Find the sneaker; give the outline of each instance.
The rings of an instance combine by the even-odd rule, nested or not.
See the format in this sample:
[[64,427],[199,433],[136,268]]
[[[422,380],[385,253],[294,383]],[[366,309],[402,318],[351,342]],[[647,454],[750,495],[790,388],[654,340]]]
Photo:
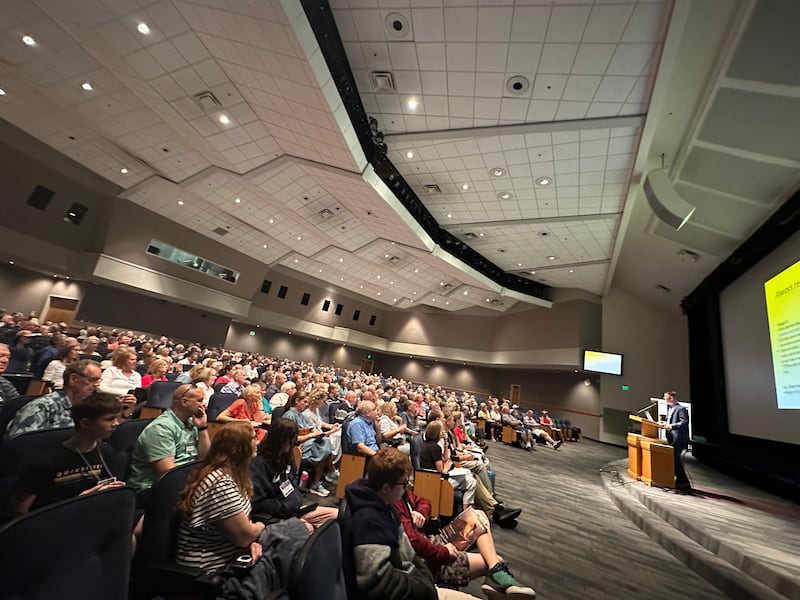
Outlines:
[[509,524],[518,518],[521,513],[521,509],[515,508],[508,508],[503,505],[499,504],[494,507],[492,518],[495,523],[502,526],[502,525]]
[[556,442],[553,447],[556,451],[557,450],[562,446],[563,442],[560,440]]
[[335,470],[335,471],[327,473],[324,477],[325,481],[332,484],[338,482],[338,481],[340,474],[338,470]]
[[508,569],[506,563],[497,563],[489,572],[484,579],[481,589],[486,595],[489,600],[528,600],[535,598],[536,592],[530,587],[524,585],[515,579]]
[[322,497],[326,497],[330,495],[330,491],[323,486],[321,482],[318,482],[316,486],[309,487],[309,492]]

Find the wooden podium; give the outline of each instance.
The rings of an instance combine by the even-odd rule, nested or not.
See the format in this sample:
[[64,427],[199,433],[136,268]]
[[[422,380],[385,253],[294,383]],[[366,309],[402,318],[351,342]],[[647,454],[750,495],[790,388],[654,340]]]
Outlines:
[[673,448],[658,438],[658,423],[635,415],[629,415],[629,419],[640,422],[642,427],[642,434],[629,433],[627,437],[629,462],[628,472],[631,477],[651,486],[674,488],[674,473]]

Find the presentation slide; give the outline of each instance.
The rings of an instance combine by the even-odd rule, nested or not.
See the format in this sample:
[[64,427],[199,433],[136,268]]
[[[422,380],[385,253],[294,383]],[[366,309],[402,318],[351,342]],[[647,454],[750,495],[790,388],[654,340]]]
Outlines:
[[734,434],[800,445],[800,262],[800,231],[757,263],[723,291],[719,297],[729,432]]
[[778,409],[800,409],[800,260],[790,267],[765,283],[765,294],[770,336],[772,358]]

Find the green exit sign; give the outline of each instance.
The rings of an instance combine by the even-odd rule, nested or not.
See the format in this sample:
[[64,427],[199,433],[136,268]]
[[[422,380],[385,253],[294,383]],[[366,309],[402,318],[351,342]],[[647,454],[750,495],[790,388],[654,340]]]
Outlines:
[[621,387],[622,391],[627,391],[629,390],[629,386],[627,385],[622,385]]
[[250,336],[255,336],[255,334],[256,334],[254,330],[250,330],[249,333]]

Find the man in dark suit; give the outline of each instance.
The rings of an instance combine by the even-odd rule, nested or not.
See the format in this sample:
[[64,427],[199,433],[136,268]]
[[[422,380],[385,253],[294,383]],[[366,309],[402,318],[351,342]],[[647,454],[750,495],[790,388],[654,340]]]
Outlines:
[[666,431],[667,441],[674,449],[674,467],[676,479],[675,485],[678,490],[686,491],[690,490],[691,486],[682,461],[682,453],[688,448],[689,440],[689,416],[686,408],[678,404],[676,391],[664,392],[663,397],[667,404],[668,410],[666,421],[661,422],[659,426]]

